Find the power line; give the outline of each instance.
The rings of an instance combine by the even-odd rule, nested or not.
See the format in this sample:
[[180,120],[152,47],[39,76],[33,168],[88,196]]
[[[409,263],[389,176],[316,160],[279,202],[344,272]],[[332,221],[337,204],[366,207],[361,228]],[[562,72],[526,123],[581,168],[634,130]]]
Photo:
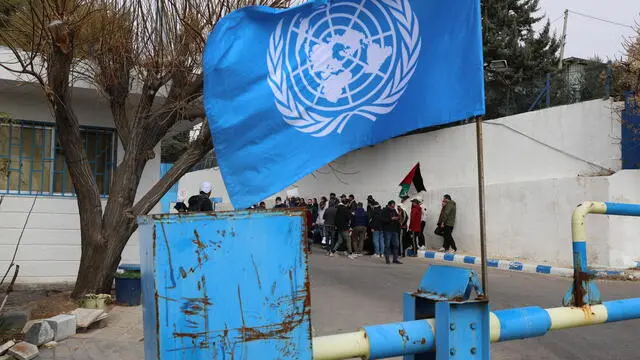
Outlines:
[[635,30],[635,28],[634,27],[630,25],[617,22],[601,18],[585,14],[571,10],[569,10],[570,13],[587,18],[607,23],[618,26],[630,28]]
[[550,23],[551,25],[555,23],[559,20],[563,18],[565,16],[563,15],[560,16],[554,20]]

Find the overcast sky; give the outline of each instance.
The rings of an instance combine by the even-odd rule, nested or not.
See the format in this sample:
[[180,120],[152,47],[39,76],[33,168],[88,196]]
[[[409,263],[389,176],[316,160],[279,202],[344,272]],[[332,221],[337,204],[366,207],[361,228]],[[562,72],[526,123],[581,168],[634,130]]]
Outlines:
[[[621,57],[623,50],[622,43],[625,37],[633,36],[634,32],[631,28],[611,24],[570,13],[569,16],[567,42],[565,57],[574,57],[589,58],[597,55],[604,59],[617,57]],[[545,12],[552,22],[557,19],[551,26],[556,30],[559,37],[562,32],[563,21],[561,17],[565,9],[623,24],[632,25],[640,21],[640,0],[540,0],[541,12]]]

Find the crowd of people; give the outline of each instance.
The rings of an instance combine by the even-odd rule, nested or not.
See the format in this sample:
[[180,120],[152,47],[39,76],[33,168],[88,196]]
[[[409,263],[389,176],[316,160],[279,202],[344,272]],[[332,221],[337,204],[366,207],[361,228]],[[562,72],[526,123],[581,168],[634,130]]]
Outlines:
[[[307,225],[311,242],[320,243],[330,257],[342,250],[348,258],[355,259],[366,254],[382,259],[388,264],[401,264],[398,257],[403,257],[410,250],[410,256],[417,256],[417,251],[426,249],[424,234],[428,210],[423,205],[421,197],[412,199],[410,209],[405,209],[394,201],[388,201],[384,207],[370,195],[366,198],[366,210],[363,203],[357,201],[354,195],[337,197],[334,192],[328,197],[305,199],[300,197],[276,198],[274,209],[287,208],[305,208],[307,216]],[[452,234],[455,224],[456,204],[449,195],[444,195],[437,227],[434,232],[444,238],[443,246],[440,250],[455,254],[457,248]],[[266,209],[262,203],[254,207],[260,209]]]
[[[387,264],[401,264],[398,258],[406,256],[407,250],[411,249],[410,256],[417,256],[417,251],[426,249],[424,232],[427,218],[427,209],[423,205],[422,199],[418,197],[411,200],[411,208],[406,210],[394,201],[388,201],[384,207],[370,195],[366,199],[366,210],[363,203],[357,201],[354,195],[336,197],[336,193],[331,193],[328,199],[324,196],[318,198],[305,199],[301,197],[288,197],[283,201],[280,196],[275,199],[274,209],[297,208],[305,210],[307,228],[309,232],[309,252],[313,243],[320,243],[329,256],[335,256],[337,252],[344,250],[348,258],[355,259],[367,253],[373,257],[384,259]],[[440,251],[454,253],[458,250],[452,234],[455,226],[456,214],[456,204],[448,194],[443,196],[440,213],[434,233],[443,237],[443,245]],[[187,199],[179,199],[175,207],[179,212],[190,212],[213,211],[210,198],[212,189],[211,183],[202,182],[199,193],[189,198],[188,206],[183,202]],[[265,201],[251,207],[250,209],[267,210]]]

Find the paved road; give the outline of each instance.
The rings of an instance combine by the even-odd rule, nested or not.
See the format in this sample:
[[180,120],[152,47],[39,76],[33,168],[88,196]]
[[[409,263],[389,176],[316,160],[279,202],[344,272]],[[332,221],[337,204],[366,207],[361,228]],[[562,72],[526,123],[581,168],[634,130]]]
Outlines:
[[[317,251],[311,257],[312,301],[312,323],[317,336],[352,331],[364,325],[401,321],[402,317],[401,297],[403,292],[415,289],[428,265],[423,259],[409,259],[402,265],[387,265],[375,259],[365,258],[350,260],[344,257],[329,258]],[[599,359],[616,360],[639,359],[640,343],[637,336],[640,331],[640,320],[561,331],[541,338],[492,345],[492,359],[527,360],[594,360]],[[58,348],[51,350],[42,349],[40,359],[59,360],[143,360],[142,328],[140,308],[129,308],[115,307],[106,327],[60,342]],[[498,271],[490,271],[491,309],[498,309],[537,305],[545,307],[560,306],[561,298],[569,284],[569,279]],[[600,287],[606,300],[640,296],[640,282],[600,282]]]
[[[400,321],[402,317],[401,294],[416,288],[429,263],[421,259],[409,259],[402,265],[390,266],[369,257],[350,260],[343,257],[329,258],[317,252],[312,255],[311,262],[313,324],[317,335],[352,331],[363,325]],[[635,359],[640,357],[640,343],[637,338],[640,331],[640,319],[618,323],[559,331],[540,338],[508,342],[492,345],[492,359],[527,360],[558,360]],[[561,305],[561,299],[570,284],[570,279],[547,276],[498,271],[489,272],[489,285],[492,310],[528,306],[556,307]],[[640,282],[629,282],[606,281],[598,283],[605,300],[635,297],[640,297]]]

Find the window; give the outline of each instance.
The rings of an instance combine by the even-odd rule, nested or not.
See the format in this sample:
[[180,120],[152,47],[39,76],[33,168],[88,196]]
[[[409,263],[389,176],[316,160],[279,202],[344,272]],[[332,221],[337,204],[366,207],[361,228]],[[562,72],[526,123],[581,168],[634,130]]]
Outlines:
[[[0,192],[16,194],[37,194],[74,195],[73,185],[70,178],[64,155],[57,139],[55,125],[15,121],[0,122]],[[101,195],[108,195],[111,183],[111,178],[116,161],[115,132],[109,129],[82,128],[81,133],[84,138],[84,146]]]

